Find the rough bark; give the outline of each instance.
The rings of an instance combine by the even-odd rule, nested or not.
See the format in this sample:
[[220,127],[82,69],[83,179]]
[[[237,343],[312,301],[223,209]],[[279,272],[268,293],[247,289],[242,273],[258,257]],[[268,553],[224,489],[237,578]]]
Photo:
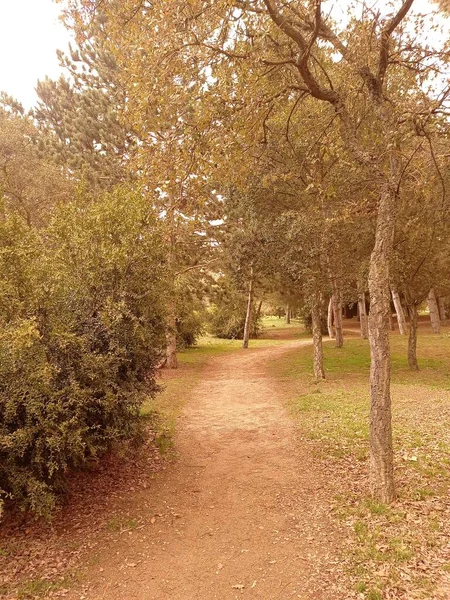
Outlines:
[[366,308],[365,295],[360,293],[358,300],[358,310],[359,314],[360,324],[361,335],[362,339],[368,339],[368,321]]
[[394,305],[397,317],[397,321],[399,329],[400,335],[406,335],[406,322],[404,313],[399,294],[397,290],[394,286],[391,286],[391,292]]
[[438,300],[439,315],[441,321],[445,321],[447,318],[447,313],[446,309],[445,300],[442,296],[439,296],[437,300]]
[[314,355],[314,375],[316,380],[320,380],[325,379],[325,373],[323,359],[322,329],[321,326],[321,307],[320,294],[316,293],[313,299],[313,304],[311,312],[312,320],[313,347]]
[[331,339],[335,339],[335,335],[333,325],[333,300],[331,296],[328,306],[327,321],[328,334]]
[[433,288],[431,288],[427,298],[428,302],[432,330],[434,334],[440,334],[440,319],[438,305],[435,293]]
[[408,349],[408,365],[410,369],[415,370],[419,370],[419,367],[417,357],[417,333],[418,321],[417,306],[414,304],[408,304],[408,311],[410,326],[409,326]]
[[395,193],[389,186],[383,192],[379,201],[374,248],[370,258],[369,281],[370,306],[369,319],[369,334],[371,357],[370,382],[371,399],[370,420],[370,474],[372,495],[380,501],[388,503],[395,499],[395,490],[393,472],[393,456],[391,418],[390,375],[390,352],[389,331],[390,311],[389,260],[393,245]]
[[250,333],[251,327],[251,320],[253,305],[253,288],[254,284],[253,277],[253,267],[251,267],[250,272],[249,286],[248,297],[247,310],[244,329],[243,344],[243,348],[248,348],[249,344]]

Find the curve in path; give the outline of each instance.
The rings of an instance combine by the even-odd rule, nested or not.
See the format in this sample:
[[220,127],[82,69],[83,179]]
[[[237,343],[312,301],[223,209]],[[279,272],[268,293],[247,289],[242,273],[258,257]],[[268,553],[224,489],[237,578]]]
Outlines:
[[176,443],[178,458],[172,469],[157,478],[146,494],[145,507],[149,525],[103,552],[89,576],[91,582],[81,597],[94,600],[231,600],[238,598],[258,598],[266,600],[285,600],[295,598],[305,600],[338,599],[337,592],[333,592],[339,566],[335,555],[336,535],[330,516],[326,485],[313,458],[308,455],[307,444],[302,443],[283,405],[280,394],[267,371],[268,362],[288,350],[305,343],[296,341],[280,346],[234,353],[210,359],[179,423]]

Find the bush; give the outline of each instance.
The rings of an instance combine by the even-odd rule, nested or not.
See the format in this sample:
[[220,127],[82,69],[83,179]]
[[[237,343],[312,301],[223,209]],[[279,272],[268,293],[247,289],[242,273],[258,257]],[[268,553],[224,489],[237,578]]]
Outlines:
[[64,489],[66,476],[70,468],[90,464],[121,441],[133,437],[139,429],[141,404],[145,397],[156,393],[155,370],[161,358],[165,341],[163,258],[161,239],[156,222],[143,199],[120,190],[93,202],[81,199],[60,209],[49,227],[38,235],[14,217],[6,217],[0,223],[0,489],[6,498],[39,515],[49,515],[55,502],[56,494]]
[[177,336],[177,348],[187,348],[195,345],[199,336],[204,332],[204,320],[199,312],[193,310],[192,312],[179,315],[176,320]]
[[[210,333],[218,338],[229,339],[242,339],[244,335],[244,331],[248,300],[245,294],[236,290],[228,280],[224,278],[220,283],[220,287],[215,292],[214,304],[211,307],[208,320]],[[253,310],[250,337],[257,338],[261,330],[261,319],[256,314],[257,311]]]
[[206,317],[203,296],[204,296],[203,283],[200,279],[197,273],[194,277],[191,273],[190,276],[181,278],[178,280],[175,293],[176,297],[176,312],[177,316],[176,321],[177,343],[177,348],[187,348],[195,345],[199,336],[204,333],[205,319]]

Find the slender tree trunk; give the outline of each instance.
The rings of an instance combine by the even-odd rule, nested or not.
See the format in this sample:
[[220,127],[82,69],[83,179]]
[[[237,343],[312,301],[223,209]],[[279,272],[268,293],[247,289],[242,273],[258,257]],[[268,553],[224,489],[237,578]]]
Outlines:
[[289,303],[286,307],[286,324],[290,324],[291,322],[291,309]]
[[390,387],[390,350],[389,331],[390,311],[389,262],[393,244],[394,228],[394,215],[396,195],[392,188],[387,186],[380,197],[376,227],[374,248],[371,255],[368,281],[370,298],[369,325],[369,333],[371,357],[370,382],[371,401],[370,418],[370,477],[373,496],[383,502],[389,503],[395,499],[395,490],[393,472],[393,458]]
[[335,280],[333,278],[332,282],[333,292],[332,300],[333,298],[333,308],[334,318],[336,346],[339,348],[343,346],[343,336],[342,313],[342,298],[341,293],[337,285]]
[[391,286],[391,292],[394,305],[397,317],[397,321],[399,329],[400,335],[406,335],[406,322],[404,313],[399,294],[397,290],[394,286]]
[[[166,358],[163,366],[170,369],[175,369],[178,367],[177,352],[176,317],[176,303],[175,290],[173,289],[168,304],[168,317],[166,337]],[[176,239],[174,206],[167,211],[168,223],[168,247],[169,247],[167,264],[169,269],[173,272],[175,265],[175,241]]]
[[321,303],[320,294],[316,293],[314,296],[311,314],[312,318],[313,349],[314,351],[314,375],[316,380],[320,380],[325,379],[325,375],[323,357],[322,332],[321,319]]
[[427,299],[429,308],[432,330],[434,334],[440,334],[440,322],[439,311],[436,296],[433,288],[431,288]]
[[335,339],[335,335],[333,325],[333,299],[331,296],[328,304],[327,321],[328,334],[331,339]]
[[366,308],[365,295],[360,293],[358,300],[358,308],[360,321],[360,325],[361,335],[362,339],[368,339],[368,322]]
[[166,335],[166,357],[164,365],[167,368],[171,369],[175,369],[178,367],[177,352],[176,318],[175,303],[174,301],[169,307],[168,329]]
[[255,323],[257,323],[259,319],[260,318],[263,301],[264,300],[260,300],[260,301],[258,304],[257,309],[255,315]]
[[447,314],[446,310],[445,299],[441,296],[439,296],[438,299],[439,316],[441,321],[445,321],[447,318]]
[[248,348],[249,344],[250,333],[251,327],[251,321],[253,305],[253,267],[251,265],[250,274],[247,310],[244,329],[243,348]]
[[416,304],[412,303],[408,305],[408,311],[410,324],[409,326],[408,349],[408,365],[410,369],[415,370],[419,370],[419,367],[417,357],[417,337],[418,319],[417,308]]

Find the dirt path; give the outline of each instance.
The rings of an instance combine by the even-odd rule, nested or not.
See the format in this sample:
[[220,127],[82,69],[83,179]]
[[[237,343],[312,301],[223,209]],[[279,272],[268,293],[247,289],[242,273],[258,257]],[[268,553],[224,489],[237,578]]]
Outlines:
[[307,342],[297,341],[280,346],[234,353],[210,359],[181,419],[176,442],[178,457],[173,467],[155,477],[154,485],[140,495],[140,507],[146,517],[144,527],[119,538],[116,546],[105,549],[86,573],[87,586],[70,597],[96,600],[232,600],[236,598],[336,600],[340,597],[334,588],[339,568],[334,554],[336,534],[330,519],[326,485],[315,462],[299,439],[292,422],[283,408],[279,394],[267,372],[268,362],[281,353]]

